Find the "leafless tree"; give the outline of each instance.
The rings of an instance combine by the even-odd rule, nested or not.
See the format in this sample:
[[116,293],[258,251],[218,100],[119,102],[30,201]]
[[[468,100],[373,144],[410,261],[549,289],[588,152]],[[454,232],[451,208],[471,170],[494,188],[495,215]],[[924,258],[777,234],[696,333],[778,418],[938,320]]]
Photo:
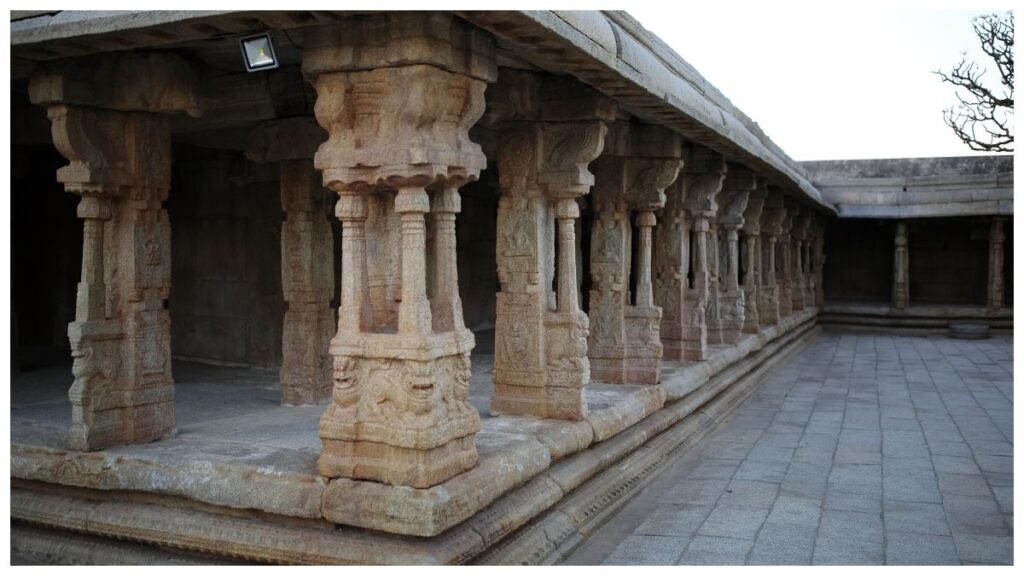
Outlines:
[[994,14],[975,17],[971,23],[981,43],[982,50],[994,61],[1002,86],[992,89],[985,86],[983,80],[986,70],[973,61],[968,61],[964,51],[960,62],[948,74],[940,70],[936,71],[943,81],[955,85],[958,102],[957,107],[944,110],[944,119],[960,139],[973,150],[984,151],[1013,151],[1013,13],[1009,11],[1005,17]]

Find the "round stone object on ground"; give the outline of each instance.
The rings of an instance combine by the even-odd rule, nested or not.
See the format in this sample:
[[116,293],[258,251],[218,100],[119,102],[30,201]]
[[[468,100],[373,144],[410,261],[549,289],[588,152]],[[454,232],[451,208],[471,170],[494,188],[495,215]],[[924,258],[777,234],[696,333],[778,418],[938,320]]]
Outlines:
[[975,323],[949,323],[950,337],[958,339],[985,339],[989,337],[989,327],[987,324]]

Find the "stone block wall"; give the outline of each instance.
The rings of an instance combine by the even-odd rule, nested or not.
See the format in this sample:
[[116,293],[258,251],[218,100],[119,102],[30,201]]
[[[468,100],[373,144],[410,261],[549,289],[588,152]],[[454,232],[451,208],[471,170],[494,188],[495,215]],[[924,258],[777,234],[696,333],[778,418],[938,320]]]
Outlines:
[[909,221],[908,236],[910,294],[911,302],[925,304],[985,305],[988,276],[988,262],[990,219],[982,218],[965,218],[943,219],[921,219]]
[[172,351],[175,356],[244,364],[261,367],[272,367],[280,364],[282,322],[285,306],[281,289],[280,258],[280,234],[282,215],[277,167],[270,164],[261,165],[247,161],[241,153],[177,146],[175,150],[172,190],[167,203],[172,227],[172,286],[169,304],[172,321]]
[[893,260],[894,222],[887,220],[854,220],[832,219],[826,226],[825,250],[827,259],[823,270],[825,298],[826,302],[842,301],[888,303],[891,299]]

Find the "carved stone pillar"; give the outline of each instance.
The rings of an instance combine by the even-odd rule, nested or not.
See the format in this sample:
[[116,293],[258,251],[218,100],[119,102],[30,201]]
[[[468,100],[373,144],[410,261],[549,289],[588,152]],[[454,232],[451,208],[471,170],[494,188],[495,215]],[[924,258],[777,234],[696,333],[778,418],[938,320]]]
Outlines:
[[826,223],[824,219],[820,219],[818,225],[818,232],[815,238],[814,247],[815,269],[814,280],[815,284],[814,286],[815,304],[820,310],[824,305],[823,271],[826,260],[824,251],[825,237],[825,229]]
[[41,65],[30,80],[29,90],[32,103],[47,106],[55,146],[70,164],[57,170],[57,178],[67,190],[82,197],[77,213],[84,220],[83,266],[77,301],[76,319],[67,327],[72,350],[74,382],[69,392],[72,408],[69,446],[76,450],[95,450],[119,444],[150,442],[171,433],[174,427],[174,390],[171,372],[170,317],[165,305],[171,285],[171,232],[167,211],[162,207],[170,188],[171,146],[169,124],[161,113],[185,111],[197,116],[200,112],[194,95],[192,73],[186,62],[170,54],[155,55],[138,53],[83,58]]
[[[475,466],[477,459],[474,437],[481,427],[478,412],[467,400],[474,335],[463,327],[454,268],[455,246],[449,227],[458,209],[457,189],[477,176],[487,163],[479,146],[469,139],[468,130],[483,114],[486,83],[496,78],[493,38],[449,13],[417,13],[354,15],[335,25],[307,29],[302,69],[317,89],[316,118],[329,137],[316,153],[315,166],[322,171],[324,185],[338,193],[337,214],[343,226],[341,306],[338,331],[330,344],[333,366],[333,400],[320,419],[319,433],[324,445],[318,468],[324,477],[347,477],[422,488],[433,486]],[[397,325],[374,318],[368,279],[368,259],[381,257],[368,249],[368,236],[389,245],[398,242],[401,254],[401,291]],[[433,196],[435,232],[433,277],[436,286],[449,289],[428,299],[426,224]],[[392,203],[401,229],[398,236],[382,220],[368,228],[369,205]]]
[[[591,331],[588,346],[593,378],[604,382],[656,384],[659,380],[662,349],[659,328],[662,310],[654,305],[650,274],[650,230],[654,225],[653,211],[665,205],[664,189],[676,179],[681,165],[681,140],[675,133],[655,125],[619,122],[610,129],[604,153],[594,164],[595,184],[593,195],[595,218],[591,238],[591,272],[590,313]],[[636,300],[631,302],[631,212],[637,212],[636,223],[641,232],[637,255]],[[644,229],[646,229],[648,249],[644,252]]]
[[746,208],[743,217],[743,229],[746,241],[745,252],[742,257],[745,264],[741,284],[744,295],[745,309],[742,332],[755,334],[759,332],[761,323],[760,287],[762,274],[762,267],[761,230],[760,223],[766,192],[766,187],[763,180],[759,178],[757,188],[750,192]]
[[[705,313],[707,330],[707,344],[712,345],[719,345],[723,343],[721,328],[719,302],[721,293],[722,265],[722,242],[720,226],[715,218],[710,218],[708,222],[707,245],[708,278],[707,305]],[[716,205],[721,205],[723,200],[720,193],[716,200]]]
[[[586,417],[583,387],[590,381],[590,365],[587,356],[588,317],[579,307],[576,228],[579,214],[577,199],[588,193],[595,179],[586,166],[603,150],[607,122],[615,118],[615,103],[573,80],[504,68],[498,82],[488,90],[488,109],[484,121],[498,132],[498,169],[501,194],[498,211],[496,256],[500,289],[496,299],[494,385],[490,408],[492,413],[576,420]],[[557,277],[557,291],[550,288]]]
[[279,162],[281,202],[284,213],[281,234],[281,275],[283,296],[288,306],[284,316],[282,334],[282,360],[280,374],[283,405],[317,404],[329,399],[332,387],[332,361],[329,351],[329,343],[336,330],[334,313],[330,305],[334,292],[333,239],[329,219],[331,211],[330,193],[322,185],[320,175],[314,168],[312,158],[326,135],[312,118],[293,118],[264,123],[251,132],[246,157],[255,162]]
[[781,224],[778,242],[776,248],[776,276],[780,319],[792,314],[793,310],[792,284],[793,280],[792,263],[792,247],[793,241],[791,233],[796,215],[796,204],[788,201],[785,204],[785,216]]
[[689,165],[685,169],[684,177],[689,181],[685,204],[692,228],[690,255],[690,283],[684,296],[683,305],[684,328],[683,333],[685,359],[693,361],[704,360],[708,343],[707,311],[710,287],[709,252],[709,223],[718,213],[717,197],[721,191],[727,168],[724,158],[711,150],[699,148],[691,153]]
[[[674,183],[665,190],[666,202],[661,214],[661,221],[654,231],[656,245],[652,286],[654,303],[663,311],[659,330],[663,351],[663,359],[679,361],[684,359],[684,339],[685,321],[683,312],[685,296],[690,284],[690,240],[692,223],[684,207],[691,178],[686,174],[681,172]],[[684,153],[684,167],[690,164],[688,149]]]
[[1001,309],[1004,305],[1004,286],[1003,269],[1005,236],[1004,229],[1005,217],[995,217],[990,226],[987,298],[987,306],[991,309]]
[[739,276],[739,246],[738,231],[744,224],[744,213],[747,207],[750,192],[756,187],[756,179],[752,172],[740,165],[729,164],[727,176],[723,185],[723,205],[718,215],[717,220],[724,236],[723,251],[721,256],[720,281],[718,295],[719,329],[722,344],[736,344],[744,325],[745,313],[745,293],[741,286]]
[[899,310],[907,308],[909,304],[909,266],[907,225],[905,221],[897,221],[894,242],[894,260],[893,283],[893,307]]
[[803,310],[806,304],[807,278],[805,271],[806,260],[807,232],[810,221],[810,215],[807,208],[801,207],[797,210],[791,232],[793,251],[791,255],[791,272],[790,281],[793,311]]
[[786,218],[786,212],[781,191],[769,187],[765,202],[762,217],[762,227],[765,244],[763,248],[763,262],[764,278],[761,289],[760,312],[762,326],[778,324],[781,318],[780,313],[780,275],[779,266],[781,249],[778,241],[783,228],[783,223]]

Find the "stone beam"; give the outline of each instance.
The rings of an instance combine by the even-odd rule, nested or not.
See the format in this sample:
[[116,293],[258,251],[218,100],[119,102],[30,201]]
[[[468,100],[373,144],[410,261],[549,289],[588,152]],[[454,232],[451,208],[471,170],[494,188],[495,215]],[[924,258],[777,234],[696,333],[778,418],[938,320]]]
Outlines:
[[202,116],[207,103],[205,98],[200,94],[197,74],[186,60],[171,53],[117,52],[44,63],[39,65],[30,79],[29,85],[30,99],[33,104],[48,106],[56,104],[97,108],[126,112],[176,113],[185,112],[194,117]]
[[[496,78],[493,39],[448,13],[388,13],[353,15],[336,25],[308,29],[302,70],[317,89],[316,118],[329,136],[315,154],[314,164],[322,173],[323,183],[339,195],[336,213],[342,224],[342,290],[337,333],[330,343],[334,381],[332,401],[320,420],[319,433],[323,443],[318,470],[328,478],[346,477],[421,488],[431,487],[475,466],[477,459],[474,437],[481,427],[478,412],[467,400],[473,335],[463,324],[455,263],[454,215],[459,211],[458,188],[476,178],[487,162],[479,146],[469,139],[469,129],[483,114],[486,83]],[[396,323],[381,323],[374,315],[369,296],[368,259],[380,259],[380,251],[368,251],[368,238],[401,248],[401,296]],[[401,228],[396,230],[367,219],[373,205],[391,205]],[[435,234],[434,254],[426,252],[427,214]],[[428,259],[433,260],[434,298],[427,292]]]

